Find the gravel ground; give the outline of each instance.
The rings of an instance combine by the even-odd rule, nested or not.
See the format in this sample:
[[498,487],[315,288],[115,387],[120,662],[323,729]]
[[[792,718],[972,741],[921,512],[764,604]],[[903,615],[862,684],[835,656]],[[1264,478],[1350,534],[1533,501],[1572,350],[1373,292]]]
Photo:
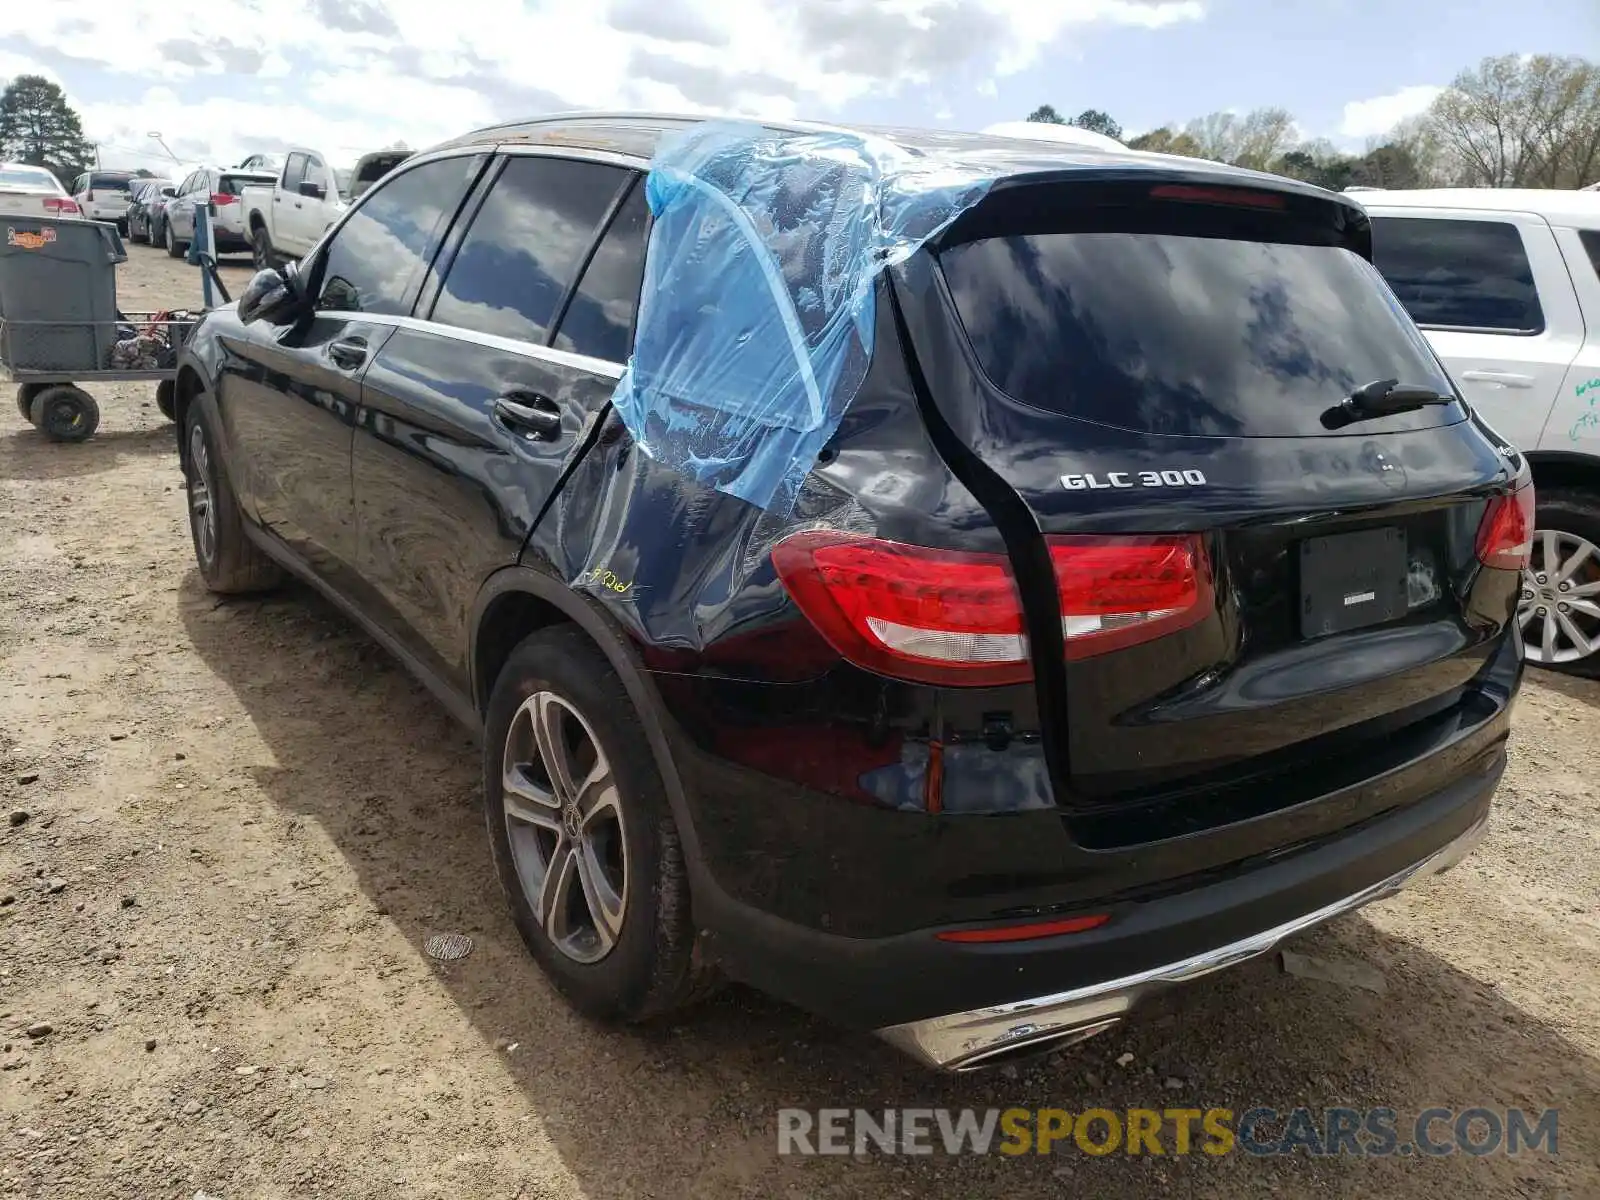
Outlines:
[[[474,747],[427,694],[360,633],[304,588],[222,604],[197,583],[171,429],[154,409],[150,385],[92,386],[106,414],[98,436],[82,446],[51,445],[12,417],[0,437],[0,811],[0,1057],[0,1194],[48,1197],[764,1197],[1349,1196],[1595,1197],[1600,1194],[1600,686],[1533,675],[1518,708],[1512,762],[1486,842],[1462,867],[1416,891],[1296,940],[1294,950],[1382,971],[1387,995],[1288,975],[1267,959],[1169,996],[1126,1027],[1045,1061],[972,1077],[933,1077],[866,1036],[844,1033],[740,988],[655,1029],[603,1030],[572,1015],[527,960],[501,905],[481,826]],[[1135,1156],[792,1158],[775,1153],[780,1107],[1294,1107],[1560,1107],[1559,1155],[1370,1159]],[[199,303],[196,271],[135,246],[121,282],[124,308]],[[447,931],[472,937],[471,956],[445,966],[423,952],[428,937]]]

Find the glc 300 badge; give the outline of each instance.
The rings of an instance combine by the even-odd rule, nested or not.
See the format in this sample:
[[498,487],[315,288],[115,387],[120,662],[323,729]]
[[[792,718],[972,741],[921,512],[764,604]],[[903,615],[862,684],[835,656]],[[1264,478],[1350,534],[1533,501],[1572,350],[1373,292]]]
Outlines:
[[1198,469],[1175,470],[1126,472],[1114,471],[1105,473],[1103,477],[1095,473],[1074,473],[1061,475],[1061,484],[1068,490],[1086,490],[1148,488],[1182,488],[1207,486],[1206,476]]

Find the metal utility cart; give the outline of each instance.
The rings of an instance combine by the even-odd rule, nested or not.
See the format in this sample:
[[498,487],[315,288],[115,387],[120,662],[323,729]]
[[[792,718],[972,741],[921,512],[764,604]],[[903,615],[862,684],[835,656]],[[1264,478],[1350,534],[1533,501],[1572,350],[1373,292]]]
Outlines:
[[54,441],[83,441],[93,434],[101,418],[98,403],[78,383],[150,380],[157,383],[156,402],[163,415],[173,419],[176,354],[202,312],[122,313],[116,306],[115,266],[128,258],[114,226],[75,218],[8,218],[0,229],[0,365],[18,385],[18,412]]

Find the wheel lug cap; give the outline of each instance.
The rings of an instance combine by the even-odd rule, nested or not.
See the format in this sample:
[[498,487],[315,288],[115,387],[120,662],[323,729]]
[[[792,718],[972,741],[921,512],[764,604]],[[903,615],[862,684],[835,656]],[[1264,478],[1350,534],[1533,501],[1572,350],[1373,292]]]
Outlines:
[[1565,603],[1560,603],[1558,606],[1558,611],[1564,613],[1569,611],[1569,605]]
[[1558,586],[1559,590],[1564,592],[1570,590],[1570,583],[1563,581]]
[[1547,609],[1543,606],[1539,606],[1536,611],[1536,615],[1541,616],[1547,616]]
[[1547,583],[1548,580],[1546,575],[1542,574],[1537,576],[1538,583],[1543,584]]

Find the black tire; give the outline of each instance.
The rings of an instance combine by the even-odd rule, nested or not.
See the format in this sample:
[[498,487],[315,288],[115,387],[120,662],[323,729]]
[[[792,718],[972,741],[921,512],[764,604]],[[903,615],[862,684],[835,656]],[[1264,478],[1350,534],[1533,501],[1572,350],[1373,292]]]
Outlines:
[[[1583,489],[1552,488],[1538,491],[1535,519],[1536,531],[1552,530],[1582,538],[1593,546],[1600,547],[1600,494]],[[1584,658],[1565,663],[1543,664],[1530,656],[1529,664],[1565,674],[1590,678],[1600,678],[1600,649]],[[1588,583],[1600,581],[1600,564],[1591,559],[1589,564],[1579,570],[1585,575],[1581,582]],[[1539,625],[1537,619],[1527,632],[1530,636]]]
[[120,236],[126,238],[130,236],[130,228],[128,220],[124,219],[114,223]]
[[169,220],[163,223],[166,250],[169,257],[176,258],[183,257],[187,248],[187,243],[178,241],[174,234]]
[[[269,590],[283,582],[283,572],[245,533],[244,519],[216,451],[216,443],[205,414],[202,394],[192,399],[187,413],[183,462],[191,534],[199,572],[208,590],[220,594],[241,594]],[[198,492],[204,492],[205,507],[202,511]],[[208,516],[213,522],[208,530],[203,527]]]
[[96,400],[86,392],[71,385],[51,385],[41,390],[33,400],[31,420],[49,440],[68,443],[82,442],[92,436],[100,423],[101,415]]
[[48,389],[50,385],[37,383],[25,383],[18,386],[16,398],[19,412],[24,420],[33,423],[33,401],[42,392]]
[[259,226],[252,232],[252,256],[254,265],[257,270],[270,269],[276,265],[276,258],[269,231],[265,226]]
[[170,421],[176,421],[175,395],[175,380],[164,380],[158,383],[155,395],[155,403],[158,409],[165,418]]
[[[715,987],[716,975],[697,958],[688,882],[679,838],[661,779],[648,751],[645,731],[618,675],[604,656],[576,626],[559,626],[531,634],[512,651],[494,687],[487,714],[484,744],[484,805],[491,847],[501,884],[518,931],[532,955],[573,1007],[592,1018],[635,1023],[691,1003]],[[627,865],[620,930],[609,950],[596,962],[580,962],[561,949],[542,926],[519,878],[504,806],[504,760],[514,717],[535,692],[551,692],[578,715],[613,768]]]

